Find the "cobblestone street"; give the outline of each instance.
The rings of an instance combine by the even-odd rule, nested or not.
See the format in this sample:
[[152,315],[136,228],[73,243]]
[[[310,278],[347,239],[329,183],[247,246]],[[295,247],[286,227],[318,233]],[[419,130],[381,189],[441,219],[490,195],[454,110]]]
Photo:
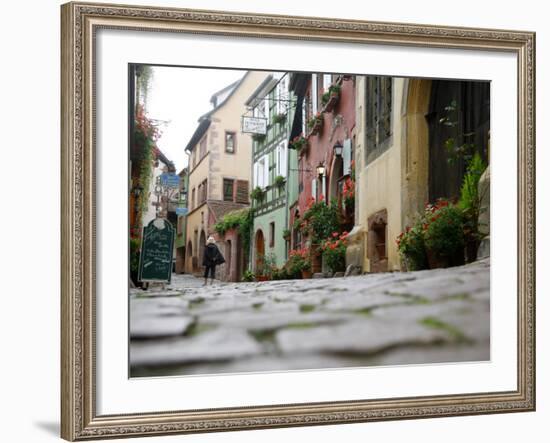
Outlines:
[[468,265],[454,268],[404,273],[384,273],[342,278],[274,281],[255,283],[216,283],[203,288],[203,280],[189,275],[174,275],[172,284],[165,289],[132,289],[130,293],[130,359],[132,376],[202,374],[428,363],[489,360],[489,281],[490,267],[487,259]]

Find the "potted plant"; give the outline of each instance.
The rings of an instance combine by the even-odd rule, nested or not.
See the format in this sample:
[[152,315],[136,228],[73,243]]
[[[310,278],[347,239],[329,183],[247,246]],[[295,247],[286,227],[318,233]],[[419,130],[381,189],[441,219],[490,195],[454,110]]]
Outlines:
[[245,282],[253,282],[254,280],[254,273],[250,270],[245,270],[243,273],[242,277],[242,281]]
[[326,264],[330,269],[332,273],[345,271],[346,265],[347,236],[347,232],[339,233],[336,231],[332,233],[331,237],[323,242],[321,247],[323,258]]
[[274,116],[272,120],[273,124],[280,124],[285,122],[286,120],[286,113],[279,113]]
[[325,111],[330,113],[334,109],[339,100],[341,91],[341,86],[338,84],[332,84],[324,93],[321,98],[321,101]]
[[290,273],[295,274],[301,274],[301,277],[305,279],[313,277],[312,276],[310,258],[309,250],[305,248],[290,251],[289,256],[289,261],[288,265]]
[[396,239],[397,248],[405,264],[407,271],[411,271],[427,269],[428,263],[422,227],[423,224],[420,218],[411,226],[407,226],[403,232]]
[[290,148],[293,149],[297,150],[300,154],[303,154],[307,148],[308,144],[307,139],[301,134],[292,139],[292,140],[289,145]]
[[313,116],[308,120],[307,125],[310,131],[309,135],[314,135],[319,134],[323,126],[323,124],[324,120],[322,112],[319,112]]
[[434,204],[428,204],[426,207],[422,227],[427,256],[428,264],[431,269],[444,267],[455,266],[464,264],[464,227],[463,214],[459,207],[446,200],[440,199]]
[[257,186],[251,191],[250,197],[258,203],[262,203],[261,202],[263,199],[264,195],[264,191],[261,187]]
[[346,218],[350,218],[353,216],[355,205],[355,182],[349,177],[344,180],[342,194],[344,207]]
[[279,189],[281,189],[284,187],[286,180],[283,176],[279,175],[275,177],[274,182],[274,186]]
[[265,140],[266,136],[265,134],[253,134],[252,137],[253,140],[260,143]]

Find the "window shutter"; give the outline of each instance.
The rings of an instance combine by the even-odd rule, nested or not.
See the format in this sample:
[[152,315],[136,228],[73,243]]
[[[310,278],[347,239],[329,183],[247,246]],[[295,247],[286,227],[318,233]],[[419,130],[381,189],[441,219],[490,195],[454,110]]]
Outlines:
[[312,196],[316,201],[317,199],[317,181],[316,179],[312,179]]
[[330,86],[332,82],[332,75],[330,74],[323,74],[323,92],[326,92]]
[[253,166],[253,185],[254,187],[258,186],[258,164],[256,161]]
[[286,141],[282,141],[279,147],[280,151],[280,171],[279,175],[284,176],[282,177],[287,177],[287,159],[288,151],[286,148]]
[[351,139],[345,139],[343,145],[343,150],[342,154],[343,160],[343,175],[347,175],[351,173]]
[[238,203],[242,203],[247,204],[249,201],[249,182],[246,180],[237,180],[236,183],[236,202]]
[[311,98],[312,102],[312,111],[314,115],[317,113],[318,99],[318,78],[317,74],[312,74]]
[[262,187],[266,187],[268,185],[269,181],[269,158],[266,154],[264,157],[263,164],[263,180]]

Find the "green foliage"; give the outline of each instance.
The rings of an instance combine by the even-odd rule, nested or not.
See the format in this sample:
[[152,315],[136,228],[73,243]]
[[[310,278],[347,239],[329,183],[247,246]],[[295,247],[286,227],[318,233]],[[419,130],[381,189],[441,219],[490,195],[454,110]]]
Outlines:
[[322,246],[322,254],[326,264],[330,268],[332,272],[340,272],[345,271],[346,264],[345,257],[346,259],[347,239],[347,232],[340,234],[336,231],[332,233],[331,238],[325,241]]
[[288,240],[290,239],[291,235],[291,231],[288,229],[284,229],[282,235],[283,239]]
[[341,91],[341,85],[336,84],[332,84],[328,89],[328,90],[324,92],[321,98],[321,102],[323,106],[327,104],[330,99],[331,95],[339,95]]
[[424,239],[427,251],[439,258],[452,261],[456,257],[464,253],[464,233],[463,228],[464,220],[462,211],[459,207],[444,200],[440,200],[436,205],[428,205],[425,212],[425,217],[423,227],[424,235]]
[[286,267],[283,266],[282,268],[275,268],[272,270],[272,274],[271,276],[272,280],[285,280],[290,278],[290,277],[286,268]]
[[306,211],[303,215],[300,227],[303,233],[310,235],[313,244],[319,244],[330,237],[333,232],[340,230],[338,209],[336,203],[329,206],[323,201],[317,202],[311,200]]
[[407,227],[398,237],[396,241],[399,253],[407,265],[407,269],[411,271],[419,270],[427,268],[427,259],[422,226],[424,224],[420,218],[411,227]]
[[263,189],[261,187],[257,186],[251,192],[250,197],[254,200],[258,202],[261,202],[263,198],[265,193]]
[[257,258],[260,265],[256,271],[256,275],[263,276],[267,276],[271,278],[274,271],[277,269],[276,264],[276,257],[274,253],[269,253]]
[[274,182],[274,186],[278,187],[276,188],[280,188],[284,187],[286,180],[283,176],[279,175],[275,177]]
[[462,159],[468,164],[476,153],[478,148],[475,144],[468,141],[475,134],[474,132],[466,133],[458,133],[458,105],[456,100],[452,100],[450,104],[444,108],[446,112],[445,116],[439,120],[439,123],[455,131],[455,134],[444,141],[444,147],[446,148],[448,155],[448,162],[453,163],[461,159]]
[[479,240],[481,236],[479,230],[478,221],[481,209],[481,201],[484,196],[479,194],[479,183],[481,176],[485,170],[486,166],[479,153],[475,153],[470,162],[463,180],[460,199],[458,205],[462,209],[465,219],[465,235],[474,241]]
[[254,273],[250,270],[245,270],[243,273],[242,277],[242,281],[247,282],[253,282],[254,280]]
[[311,269],[311,263],[309,250],[305,248],[302,249],[290,251],[288,260],[285,266],[287,269],[289,275],[293,276],[297,276],[301,275],[301,271],[303,270],[307,271]]
[[286,113],[282,113],[275,115],[272,120],[274,124],[278,124],[283,123],[286,121]]

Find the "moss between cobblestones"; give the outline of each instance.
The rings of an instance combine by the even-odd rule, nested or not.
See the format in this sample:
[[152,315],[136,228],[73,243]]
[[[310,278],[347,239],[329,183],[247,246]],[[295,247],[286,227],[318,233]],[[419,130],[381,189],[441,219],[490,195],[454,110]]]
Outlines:
[[205,332],[207,332],[216,329],[216,326],[209,324],[194,322],[194,323],[190,325],[186,331],[185,330],[184,336],[189,337],[193,337]]
[[205,299],[206,298],[198,296],[200,297],[196,297],[190,300],[189,301],[189,307],[190,309],[195,307],[205,302]]
[[257,310],[261,309],[261,308],[264,304],[264,302],[260,302],[252,304],[253,309]]
[[443,330],[449,333],[453,340],[457,342],[467,342],[468,340],[461,330],[435,317],[426,317],[418,322],[422,325],[430,328]]
[[301,313],[308,313],[313,311],[316,307],[316,305],[310,304],[301,304],[299,308]]

